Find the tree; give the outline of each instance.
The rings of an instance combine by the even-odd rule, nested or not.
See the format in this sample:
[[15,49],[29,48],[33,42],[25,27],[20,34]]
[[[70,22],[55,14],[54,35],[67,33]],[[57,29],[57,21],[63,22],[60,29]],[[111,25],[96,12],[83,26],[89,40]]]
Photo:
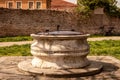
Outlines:
[[80,13],[90,14],[88,13],[99,7],[104,8],[104,12],[112,16],[120,16],[120,9],[116,6],[117,2],[116,0],[78,0],[78,4],[77,11],[82,12]]

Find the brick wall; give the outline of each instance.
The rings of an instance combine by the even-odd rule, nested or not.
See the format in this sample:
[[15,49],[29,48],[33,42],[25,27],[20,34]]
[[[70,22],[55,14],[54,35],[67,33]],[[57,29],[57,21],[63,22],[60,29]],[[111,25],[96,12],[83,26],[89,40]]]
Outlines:
[[[43,32],[48,29],[51,31],[53,31],[57,29],[56,26],[58,25],[62,26],[60,28],[60,30],[68,30],[75,29],[77,31],[84,32],[82,33],[97,34],[106,32],[108,31],[110,26],[114,27],[114,34],[120,34],[120,26],[119,28],[120,23],[120,19],[114,18],[108,18],[108,17],[104,15],[103,18],[103,23],[102,22],[101,18],[102,19],[101,15],[92,15],[90,18],[86,19],[81,18],[80,15],[77,15],[73,13],[63,12],[59,11],[41,10],[13,10],[5,9],[1,8],[0,11],[0,36],[9,36],[26,35],[31,35],[29,34],[34,33]],[[103,26],[104,23],[104,29],[99,28],[102,26]],[[101,31],[102,30],[104,31]]]

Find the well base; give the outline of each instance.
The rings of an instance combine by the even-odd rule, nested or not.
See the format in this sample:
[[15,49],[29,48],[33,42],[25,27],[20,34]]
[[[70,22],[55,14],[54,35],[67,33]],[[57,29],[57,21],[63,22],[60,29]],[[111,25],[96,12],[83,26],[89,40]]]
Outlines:
[[103,67],[103,65],[99,62],[94,61],[90,61],[90,65],[87,66],[83,68],[71,69],[44,69],[36,68],[31,65],[31,60],[25,60],[27,61],[20,62],[18,65],[19,69],[23,70],[24,71],[32,73],[46,76],[53,77],[74,77],[79,76],[77,77],[88,76],[93,75],[101,72]]

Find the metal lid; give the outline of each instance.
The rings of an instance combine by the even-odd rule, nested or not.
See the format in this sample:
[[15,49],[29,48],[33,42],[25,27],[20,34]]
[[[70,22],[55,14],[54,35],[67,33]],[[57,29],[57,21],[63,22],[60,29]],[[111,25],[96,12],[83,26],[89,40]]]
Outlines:
[[48,35],[81,35],[83,33],[72,31],[55,31],[51,32],[41,33],[37,33],[40,35],[45,35],[43,34]]

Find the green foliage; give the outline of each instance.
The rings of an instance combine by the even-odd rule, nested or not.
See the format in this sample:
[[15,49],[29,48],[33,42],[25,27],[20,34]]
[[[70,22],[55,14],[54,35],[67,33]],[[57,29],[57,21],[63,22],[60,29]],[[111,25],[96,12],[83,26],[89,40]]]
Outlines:
[[108,55],[113,56],[119,59],[120,59],[120,40],[115,41],[113,40],[106,40],[102,41],[94,41],[96,42],[90,41],[89,43],[91,48],[90,49],[90,54],[93,55]]
[[78,4],[79,6],[83,6],[87,7],[92,10],[94,10],[96,8],[100,7],[104,7],[115,6],[116,4],[116,0],[78,0]]
[[94,9],[99,8],[99,7],[104,8],[104,12],[109,15],[112,16],[120,17],[120,10],[116,5],[117,1],[115,0],[78,0],[78,4],[77,11],[78,11],[84,14],[88,14],[94,10]]
[[30,44],[25,44],[27,45],[15,45],[8,47],[0,47],[0,56],[30,56],[31,55],[30,52]]
[[9,42],[22,41],[31,41],[33,39],[29,36],[18,36],[16,37],[8,37],[0,38],[0,42]]
[[116,6],[108,6],[110,7],[106,7],[105,10],[106,14],[107,14],[114,17],[119,17],[120,19],[120,8],[119,8]]

